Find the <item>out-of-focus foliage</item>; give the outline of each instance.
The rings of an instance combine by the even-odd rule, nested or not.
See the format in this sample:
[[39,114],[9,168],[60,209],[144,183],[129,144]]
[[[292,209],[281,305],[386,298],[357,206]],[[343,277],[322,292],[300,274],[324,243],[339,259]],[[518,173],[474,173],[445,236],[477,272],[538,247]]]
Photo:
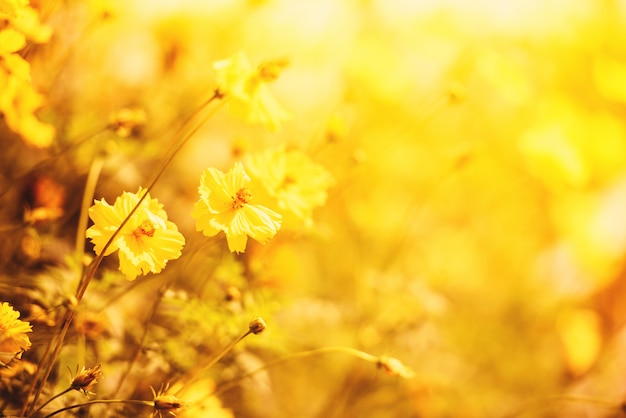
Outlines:
[[[32,417],[85,401],[86,386],[94,399],[144,400],[148,404],[96,404],[66,411],[66,416],[148,416],[173,412],[182,417],[401,417],[620,416],[625,393],[626,149],[626,2],[622,0],[471,1],[363,0],[109,1],[0,0],[0,302],[8,302],[32,328],[30,349],[0,370],[0,411],[12,416],[33,401],[32,381],[46,365],[38,364],[69,314],[74,317],[36,407],[69,388]],[[168,162],[149,196],[168,210],[165,219],[150,212],[139,223],[129,225],[118,242],[135,250],[105,257],[84,294],[76,291],[96,254],[85,238],[89,210],[147,185]],[[167,256],[146,243],[165,222],[184,237]],[[210,362],[241,335],[257,315],[268,321],[267,333],[247,336],[214,365]],[[102,221],[113,229],[133,209],[130,203]],[[131,282],[117,269],[121,262],[132,267]],[[94,378],[82,388],[71,383],[84,375]]]

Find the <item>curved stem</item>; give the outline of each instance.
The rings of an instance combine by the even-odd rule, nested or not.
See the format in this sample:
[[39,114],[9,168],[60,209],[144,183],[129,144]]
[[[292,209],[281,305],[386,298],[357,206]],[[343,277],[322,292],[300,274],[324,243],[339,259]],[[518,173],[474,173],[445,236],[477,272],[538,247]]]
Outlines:
[[85,406],[88,406],[96,404],[130,404],[154,407],[154,401],[136,400],[94,400],[78,404],[70,405],[55,411],[43,417],[44,418],[49,418],[63,412]]
[[[19,184],[19,181],[26,178],[35,172],[40,171],[47,167],[68,152],[95,137],[108,129],[106,125],[95,128],[91,131],[84,133],[79,137],[54,153],[48,158],[36,164],[25,172],[17,175],[11,179],[11,185]],[[0,197],[4,195],[12,186],[11,186],[0,192]]]
[[291,354],[268,362],[262,366],[249,372],[245,373],[240,376],[217,388],[209,396],[216,396],[232,388],[242,380],[257,373],[270,368],[293,360],[305,358],[328,353],[344,353],[363,360],[377,364],[380,358],[370,354],[350,347],[333,346],[331,347],[324,347],[306,351]]
[[163,297],[169,286],[169,281],[162,285],[158,292],[158,294],[153,304],[151,312],[143,326],[143,331],[136,348],[127,364],[126,368],[119,378],[113,394],[113,396],[117,395],[127,377],[130,373],[141,352],[148,334],[152,320],[156,314],[157,310],[163,299]]
[[222,351],[198,371],[190,376],[183,384],[179,390],[173,396],[178,396],[184,389],[186,385],[195,381],[199,378],[222,358],[230,351],[240,342],[249,335],[253,333],[250,329],[248,331],[225,347]]
[[38,408],[33,412],[33,415],[40,411],[41,410],[47,405],[56,399],[73,390],[72,387],[68,387],[68,388],[53,396],[45,402]]
[[605,400],[596,398],[568,395],[556,395],[549,397],[530,401],[523,405],[513,412],[501,417],[504,418],[512,418],[520,416],[535,408],[543,405],[547,403],[558,402],[576,402],[593,404],[611,409],[621,410],[621,405]]
[[[210,117],[214,114],[217,109],[210,113],[199,123],[194,127],[185,133],[186,129],[200,113],[206,107],[215,100],[222,96],[216,92],[210,98],[199,106],[183,123],[175,135],[170,146],[166,152],[165,158],[158,171],[141,196],[136,204],[109,239],[98,256],[94,260],[80,281],[76,293],[76,301],[80,302],[91,280],[94,276],[96,271],[102,262],[107,250],[113,243],[121,231],[141,205],[146,197],[169,166],[177,154],[188,141]],[[62,327],[55,343],[55,348],[51,355],[47,361],[47,365],[34,397],[30,405],[26,404],[26,411],[30,412],[34,407],[52,370],[52,368],[61,349],[67,332],[75,314],[75,309],[69,309],[66,314],[62,323]],[[34,379],[35,385],[37,379]]]

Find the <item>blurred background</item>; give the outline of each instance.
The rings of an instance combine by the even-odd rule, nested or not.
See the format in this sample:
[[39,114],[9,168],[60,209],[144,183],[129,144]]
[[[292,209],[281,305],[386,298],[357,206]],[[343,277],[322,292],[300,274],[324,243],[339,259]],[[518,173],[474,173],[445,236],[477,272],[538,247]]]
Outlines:
[[[270,368],[220,394],[224,416],[253,417],[393,417],[618,416],[626,387],[623,322],[626,317],[626,2],[621,0],[475,1],[348,0],[118,1],[31,1],[41,24],[52,31],[47,42],[31,42],[17,52],[31,64],[32,85],[43,97],[36,119],[55,128],[51,144],[40,144],[0,122],[1,164],[0,296],[31,314],[34,362],[54,331],[56,308],[77,285],[70,258],[76,252],[75,235],[86,178],[96,160],[103,163],[94,198],[113,202],[116,196],[147,184],[177,128],[216,89],[212,63],[245,50],[253,63],[285,58],[290,64],[269,89],[291,116],[277,133],[243,123],[221,108],[187,143],[152,192],[188,240],[181,259],[172,261],[164,273],[126,282],[113,258],[105,260],[97,280],[87,292],[77,324],[61,356],[57,388],[66,386],[66,367],[101,362],[106,373],[97,394],[136,398],[190,369],[228,344],[255,314],[265,317],[269,332],[247,340],[208,373],[217,386],[284,354],[329,346],[349,346],[371,354],[396,357],[416,373],[411,380],[388,375],[368,363],[337,353],[290,361]],[[197,231],[191,214],[202,170],[210,166],[226,171],[243,155],[279,146],[301,150],[334,177],[325,205],[314,210],[312,226],[283,230],[265,247],[251,241],[245,254],[230,255],[222,235],[209,239]],[[127,136],[105,129],[112,114],[124,108],[142,109],[147,118],[142,130]],[[136,351],[134,370],[115,393],[115,385]],[[36,207],[58,211],[36,219],[26,216]]]

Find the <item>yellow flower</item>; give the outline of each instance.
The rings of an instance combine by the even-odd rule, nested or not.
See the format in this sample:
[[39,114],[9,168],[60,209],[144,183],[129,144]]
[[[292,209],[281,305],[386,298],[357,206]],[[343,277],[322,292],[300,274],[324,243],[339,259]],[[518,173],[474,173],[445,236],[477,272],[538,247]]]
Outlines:
[[215,389],[215,383],[209,379],[203,379],[195,381],[180,383],[172,387],[172,391],[176,393],[182,392],[186,401],[186,408],[177,415],[183,418],[202,418],[206,417],[217,418],[233,418],[234,416],[231,410],[223,407],[219,398],[212,394]]
[[40,148],[45,148],[50,146],[55,135],[54,126],[40,122],[34,113],[44,104],[43,96],[37,93],[32,83],[30,73],[30,64],[15,52],[23,48],[27,40],[40,43],[47,42],[51,35],[51,29],[44,25],[40,24],[38,13],[28,5],[28,0],[0,0],[0,115],[8,128],[20,135],[28,145]]
[[251,155],[246,162],[252,179],[261,184],[264,192],[277,202],[278,208],[284,215],[286,224],[297,224],[303,221],[307,224],[312,224],[312,210],[324,204],[327,197],[327,189],[333,184],[333,178],[324,167],[313,162],[306,154],[297,150],[287,151],[283,148],[269,150]]
[[275,61],[263,63],[254,70],[247,57],[242,51],[231,58],[215,62],[213,66],[216,72],[217,89],[219,94],[224,95],[230,99],[229,110],[235,115],[242,118],[248,123],[259,123],[265,126],[269,131],[275,131],[280,127],[280,123],[288,118],[288,114],[273,97],[267,87],[267,83],[275,80],[286,65],[286,61]]
[[123,138],[134,137],[139,136],[146,123],[146,113],[143,109],[137,108],[122,108],[111,115],[108,126],[119,136]]
[[49,41],[52,35],[52,28],[49,26],[40,22],[39,14],[36,10],[29,6],[30,7],[25,7],[19,10],[14,19],[11,19],[11,24],[15,29],[24,34],[27,39],[35,43],[45,43]]
[[21,357],[21,353],[31,347],[31,343],[26,333],[33,331],[31,325],[27,322],[19,320],[20,313],[16,311],[7,303],[3,302],[0,306],[0,365],[6,365],[15,358]]
[[11,27],[0,30],[0,54],[4,54],[13,53],[18,51],[25,45],[26,41],[25,36],[21,33]]
[[4,115],[4,121],[11,130],[19,134],[28,145],[40,148],[45,148],[50,146],[55,135],[54,126],[43,123],[37,119],[34,112],[43,105],[43,97],[35,91],[31,81],[29,63],[16,54],[0,54],[0,114]]
[[23,10],[24,8],[28,7],[29,1],[27,0],[0,0],[0,18],[5,17],[16,17],[19,11]]
[[264,244],[276,234],[280,227],[282,216],[263,206],[250,203],[253,196],[248,186],[250,180],[241,163],[237,162],[231,170],[226,174],[214,168],[208,168],[203,172],[199,189],[200,199],[194,204],[193,217],[197,220],[196,230],[201,231],[207,236],[214,236],[221,230],[226,234],[229,250],[240,253],[245,251],[248,236]]
[[[148,195],[142,202],[138,209],[124,226],[104,255],[108,255],[119,249],[120,270],[126,275],[127,280],[134,280],[138,275],[150,272],[157,273],[163,269],[168,261],[180,257],[185,240],[173,222],[169,221],[162,205]],[[108,241],[139,201],[142,191],[141,187],[137,193],[124,192],[111,207],[104,199],[96,202],[89,210],[89,214],[94,223],[86,232],[86,236],[92,241],[95,246],[94,251],[99,255]]]

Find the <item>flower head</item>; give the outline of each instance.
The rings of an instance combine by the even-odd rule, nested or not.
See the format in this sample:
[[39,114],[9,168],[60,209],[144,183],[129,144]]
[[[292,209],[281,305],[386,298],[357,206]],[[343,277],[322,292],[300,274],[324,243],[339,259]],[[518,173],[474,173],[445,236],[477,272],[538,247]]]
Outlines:
[[123,108],[111,114],[108,127],[113,130],[117,135],[123,138],[138,137],[146,123],[146,113],[143,109],[137,108]]
[[242,118],[248,123],[261,123],[272,132],[280,127],[280,122],[288,118],[288,114],[278,103],[270,93],[267,83],[275,80],[287,63],[283,60],[262,63],[256,69],[252,67],[247,57],[242,51],[231,58],[215,62],[213,66],[216,72],[217,92],[230,98],[229,108],[232,113]]
[[393,376],[397,376],[401,377],[405,379],[411,379],[415,374],[413,370],[404,364],[399,360],[395,358],[386,356],[381,356],[378,360],[377,364],[378,368],[383,370],[387,373]]
[[17,17],[17,13],[28,6],[28,0],[0,0],[0,17]]
[[47,42],[51,35],[51,29],[40,23],[38,13],[30,6],[28,0],[0,0],[0,117],[9,129],[20,135],[27,145],[38,148],[46,148],[51,145],[55,135],[55,130],[53,126],[40,121],[34,113],[44,104],[44,97],[37,92],[31,78],[30,71],[30,64],[21,56],[17,52],[25,46],[27,40],[39,43]]
[[279,210],[285,215],[285,223],[295,224],[293,221],[303,221],[307,224],[312,223],[312,215],[313,209],[324,204],[327,197],[327,189],[333,184],[333,179],[326,169],[312,161],[306,154],[297,150],[287,151],[283,148],[252,154],[246,162],[252,179],[260,184],[264,192],[276,202]]
[[216,418],[234,418],[233,412],[229,409],[223,407],[219,398],[212,393],[215,391],[215,382],[207,378],[197,380],[191,380],[180,382],[173,387],[171,391],[178,394],[184,393],[185,404],[181,416],[185,418],[203,418],[207,417]]
[[231,252],[241,252],[245,251],[248,236],[264,244],[275,235],[280,227],[282,216],[263,206],[252,204],[253,195],[248,187],[250,180],[241,163],[237,162],[231,170],[226,174],[214,168],[208,168],[203,172],[199,189],[200,199],[194,204],[193,217],[197,220],[196,230],[201,231],[207,236],[214,236],[222,230],[226,235],[229,248]]
[[254,334],[258,334],[264,331],[267,327],[267,325],[265,321],[260,317],[256,317],[250,322],[249,327],[249,332],[253,333]]
[[22,352],[30,348],[31,344],[30,340],[26,333],[31,332],[32,328],[28,322],[19,320],[20,313],[16,311],[7,303],[3,302],[0,306],[0,365],[5,365],[15,358],[19,358]]
[[[185,240],[182,234],[178,232],[177,226],[167,218],[167,214],[157,199],[151,199],[148,194],[138,208],[121,230],[103,255],[108,255],[119,249],[120,269],[125,275],[127,279],[134,280],[138,275],[150,272],[157,273],[163,269],[168,261],[180,257]],[[118,197],[113,205],[109,205],[104,199],[97,201],[89,210],[89,214],[94,223],[87,231],[86,235],[93,243],[96,254],[100,255],[104,249],[105,245],[138,203],[143,193],[141,187],[137,193],[124,192],[122,196]]]
[[87,369],[83,368],[76,376],[72,381],[71,385],[71,389],[83,392],[85,394],[89,394],[91,390],[95,385],[102,375],[101,364],[97,364],[95,367]]
[[176,412],[185,406],[183,402],[174,395],[159,395],[154,398],[154,406],[155,412],[162,416],[162,414],[166,413],[173,416],[176,416]]
[[28,145],[37,148],[46,148],[51,145],[55,135],[55,130],[53,126],[42,122],[36,117],[35,113],[44,103],[44,97],[36,92],[30,77],[30,64],[17,54],[0,54],[0,114],[8,128],[19,134]]
[[169,384],[161,387],[158,393],[151,387],[151,390],[153,394],[153,398],[154,412],[153,416],[158,415],[163,418],[163,414],[167,414],[172,416],[176,416],[176,412],[180,412],[181,409],[186,408],[187,404],[175,396],[173,395],[168,395],[167,392],[169,388]]

